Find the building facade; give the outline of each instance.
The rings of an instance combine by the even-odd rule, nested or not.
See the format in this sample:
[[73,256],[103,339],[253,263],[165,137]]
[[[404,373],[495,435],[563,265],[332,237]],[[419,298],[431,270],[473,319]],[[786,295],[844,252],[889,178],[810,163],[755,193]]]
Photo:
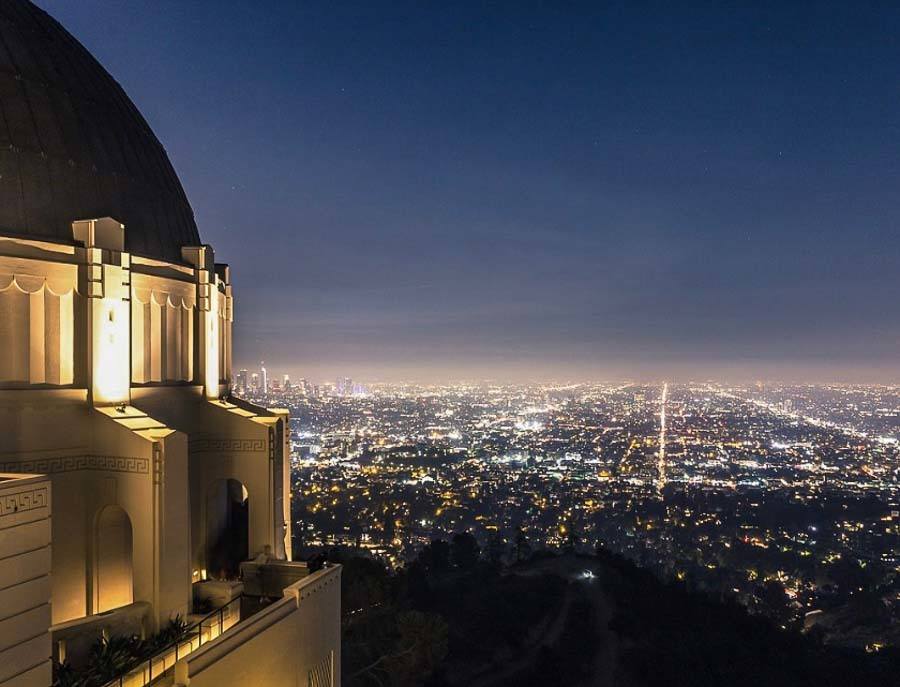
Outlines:
[[[212,247],[202,243],[188,201],[162,146],[119,85],[68,32],[28,0],[5,0],[0,6],[0,435],[0,687],[51,685],[54,665],[84,666],[98,641],[119,634],[151,637],[175,617],[198,624],[215,607],[228,608],[232,622],[205,633],[202,624],[188,631],[190,641],[163,667],[129,684],[146,684],[161,677],[177,684],[339,684],[339,566],[311,573],[301,564],[291,564],[289,426],[286,411],[256,407],[231,399],[233,295],[229,266],[216,262]],[[247,575],[285,583],[276,602],[270,588],[247,603]]]

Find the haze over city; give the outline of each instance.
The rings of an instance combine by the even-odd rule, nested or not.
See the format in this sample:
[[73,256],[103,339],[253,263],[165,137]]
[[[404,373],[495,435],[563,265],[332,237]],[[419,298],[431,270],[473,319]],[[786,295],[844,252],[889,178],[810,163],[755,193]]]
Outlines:
[[234,362],[329,380],[340,374],[376,379],[712,378],[866,382],[896,380],[897,317],[893,318],[900,253],[898,182],[898,7],[867,11],[841,3],[754,3],[752,7],[619,3],[554,6],[541,3],[359,4],[131,3],[42,1],[116,75],[164,142],[217,258],[240,263]]

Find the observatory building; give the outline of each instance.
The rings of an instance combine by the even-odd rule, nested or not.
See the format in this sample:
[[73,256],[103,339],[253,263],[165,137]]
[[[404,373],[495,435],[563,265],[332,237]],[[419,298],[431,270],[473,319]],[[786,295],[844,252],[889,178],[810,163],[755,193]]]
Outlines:
[[256,407],[230,397],[233,303],[230,267],[215,261],[213,247],[202,243],[188,200],[161,144],[120,86],[60,24],[26,0],[0,1],[0,687],[49,687],[56,676],[91,674],[103,647],[128,636],[135,653],[105,682],[117,685],[338,685],[340,660],[340,566],[313,571],[291,560],[289,429],[287,411]]

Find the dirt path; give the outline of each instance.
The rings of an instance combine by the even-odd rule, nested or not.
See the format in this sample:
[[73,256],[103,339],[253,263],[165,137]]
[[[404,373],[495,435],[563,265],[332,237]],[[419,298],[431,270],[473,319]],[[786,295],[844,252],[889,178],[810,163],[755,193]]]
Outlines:
[[517,569],[511,574],[531,576],[550,573],[558,575],[569,581],[565,596],[554,619],[546,625],[543,632],[519,658],[498,671],[482,675],[468,683],[473,687],[493,687],[504,683],[519,674],[531,668],[541,646],[552,646],[557,643],[566,625],[572,604],[579,592],[591,600],[600,644],[596,651],[591,679],[586,683],[585,687],[616,687],[616,666],[618,655],[618,639],[608,626],[613,614],[613,609],[602,589],[603,565],[597,562],[570,556],[563,556],[557,558],[542,560],[526,567]]
[[522,651],[519,659],[507,664],[499,671],[494,670],[475,679],[469,683],[470,687],[490,687],[497,684],[502,684],[517,674],[530,668],[539,649],[544,646],[551,646],[557,642],[566,624],[573,599],[575,595],[573,587],[569,585],[559,609],[552,621],[546,625],[543,633],[527,648]]

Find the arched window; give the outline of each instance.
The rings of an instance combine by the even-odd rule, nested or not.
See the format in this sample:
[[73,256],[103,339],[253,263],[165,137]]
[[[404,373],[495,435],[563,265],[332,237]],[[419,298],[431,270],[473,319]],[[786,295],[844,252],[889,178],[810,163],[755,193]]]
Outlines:
[[105,506],[97,516],[94,579],[94,602],[95,613],[100,613],[129,604],[133,602],[133,593],[132,524],[127,514],[120,506]]
[[214,579],[234,579],[239,575],[240,563],[247,560],[249,553],[249,502],[247,490],[240,481],[233,479],[220,479],[213,483],[207,491],[206,508],[206,568],[208,577]]

